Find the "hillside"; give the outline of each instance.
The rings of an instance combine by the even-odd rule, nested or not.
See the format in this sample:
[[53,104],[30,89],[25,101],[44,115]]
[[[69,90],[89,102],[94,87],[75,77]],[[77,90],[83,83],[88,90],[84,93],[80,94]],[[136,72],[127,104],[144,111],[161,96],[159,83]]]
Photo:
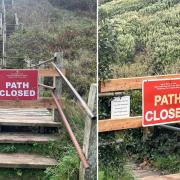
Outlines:
[[70,78],[73,84],[78,89],[81,94],[86,96],[89,89],[90,83],[95,82],[96,72],[96,20],[91,14],[95,13],[93,10],[84,12],[80,9],[70,10],[66,9],[61,6],[54,6],[55,1],[51,5],[51,1],[45,0],[36,1],[24,0],[17,0],[14,5],[15,10],[18,15],[20,23],[22,23],[24,27],[22,31],[21,29],[12,35],[8,41],[7,56],[10,57],[21,57],[14,59],[8,58],[8,66],[17,68],[26,66],[26,63],[24,62],[24,58],[28,60],[33,64],[37,64],[39,61],[46,60],[53,57],[55,51],[63,51],[64,57],[64,62],[65,66],[68,70],[68,78]]
[[179,0],[117,0],[115,1],[103,2],[99,8],[100,20],[99,26],[100,38],[100,64],[103,68],[104,64],[109,64],[110,71],[105,74],[100,72],[100,77],[102,78],[108,74],[114,77],[121,77],[145,75],[176,73],[180,71],[179,67],[180,59],[179,60],[180,54],[179,36],[180,28],[180,4]]

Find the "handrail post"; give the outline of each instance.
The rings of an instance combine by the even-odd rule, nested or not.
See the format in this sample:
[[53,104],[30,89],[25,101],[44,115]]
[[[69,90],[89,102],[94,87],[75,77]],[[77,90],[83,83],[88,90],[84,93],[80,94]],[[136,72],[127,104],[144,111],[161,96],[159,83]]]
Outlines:
[[[55,76],[57,77],[53,77],[53,87],[57,87],[56,88],[54,92],[56,96],[56,97],[60,98],[62,91],[62,80],[60,76]],[[54,55],[54,62],[57,66],[58,68],[62,68],[63,66],[63,53],[61,52],[56,52]],[[59,114],[57,110],[55,108],[53,113],[54,121],[60,121],[59,116]]]
[[[93,180],[97,179],[97,138],[97,120],[94,119],[94,120],[87,116],[86,118],[84,131],[84,135],[83,150],[86,157],[88,159],[89,167],[88,169],[84,169],[81,162],[80,166],[80,172],[79,179],[82,180]],[[91,84],[88,100],[88,105],[91,110],[95,116],[97,113],[97,84]]]
[[[43,95],[43,88],[41,87],[39,87],[39,96],[42,97]],[[44,77],[42,76],[43,77],[39,76],[39,83],[44,84]],[[43,69],[44,67],[44,65],[43,65],[38,69]],[[38,62],[41,63],[41,61]],[[30,64],[30,66],[31,66],[31,65]]]

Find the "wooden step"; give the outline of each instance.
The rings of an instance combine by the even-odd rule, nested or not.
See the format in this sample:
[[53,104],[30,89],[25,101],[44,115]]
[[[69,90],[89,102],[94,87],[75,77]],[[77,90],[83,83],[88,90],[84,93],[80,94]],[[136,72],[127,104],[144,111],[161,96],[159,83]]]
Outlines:
[[0,153],[0,167],[3,168],[31,168],[40,169],[44,169],[48,167],[57,165],[57,161],[54,159],[46,157],[39,155],[30,154],[22,153],[14,153],[10,154],[4,153]]
[[18,109],[12,108],[14,109],[0,109],[0,125],[5,126],[27,126],[52,127],[58,127],[60,123],[56,122],[54,122],[51,113],[46,109]]
[[34,134],[18,133],[0,133],[0,144],[5,143],[10,143],[14,144],[18,143],[19,144],[24,143],[28,144],[39,143],[47,143],[51,141],[55,141],[57,138],[57,137],[50,135]]
[[27,117],[23,119],[21,118],[14,117],[10,117],[8,118],[0,119],[0,126],[28,126],[45,127],[57,127],[61,124],[58,122],[51,121],[49,120],[43,119],[43,117],[37,118],[36,116],[35,118],[31,117]]

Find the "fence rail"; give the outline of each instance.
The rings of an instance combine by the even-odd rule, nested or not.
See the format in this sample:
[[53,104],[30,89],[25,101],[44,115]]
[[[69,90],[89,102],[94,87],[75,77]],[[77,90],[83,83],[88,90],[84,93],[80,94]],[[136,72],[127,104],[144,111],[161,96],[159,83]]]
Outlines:
[[100,82],[99,87],[99,92],[102,93],[113,92],[122,91],[131,90],[142,89],[142,84],[143,80],[149,80],[162,79],[179,78],[180,78],[180,74],[173,74],[169,75],[163,75],[151,76],[137,77],[127,78],[113,79],[107,80]]
[[[51,98],[38,98],[38,100],[15,100],[17,101],[11,100],[1,100],[0,107],[1,109],[14,108],[47,108],[54,109],[56,108],[56,104],[55,104],[53,99]],[[61,101],[63,105],[63,100],[61,100]]]
[[136,116],[138,117],[133,117],[117,119],[109,119],[99,120],[98,123],[99,124],[98,129],[99,132],[103,132],[112,131],[121,130],[125,129],[138,128],[142,127],[142,117],[140,116]]

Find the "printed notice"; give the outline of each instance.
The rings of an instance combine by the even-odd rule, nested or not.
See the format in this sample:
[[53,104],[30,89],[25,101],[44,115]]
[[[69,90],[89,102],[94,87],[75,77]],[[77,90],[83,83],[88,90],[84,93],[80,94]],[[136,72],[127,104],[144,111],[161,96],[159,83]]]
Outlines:
[[122,97],[115,97],[111,102],[111,119],[115,119],[120,118],[129,117],[130,115],[130,96],[124,96]]

